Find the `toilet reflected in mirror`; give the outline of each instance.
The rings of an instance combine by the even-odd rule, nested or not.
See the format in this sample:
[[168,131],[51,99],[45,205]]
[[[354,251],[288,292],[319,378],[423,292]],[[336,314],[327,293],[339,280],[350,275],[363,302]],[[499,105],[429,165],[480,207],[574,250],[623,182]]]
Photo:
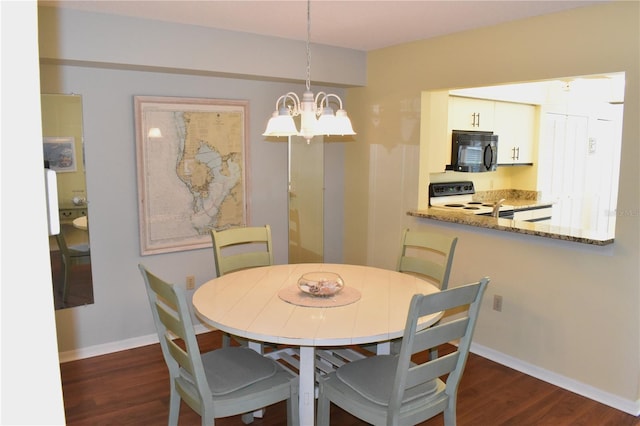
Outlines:
[[80,95],[57,94],[42,94],[41,99],[43,139],[43,147],[45,166],[56,172],[60,226],[60,234],[49,236],[52,277],[55,308],[59,309],[92,304],[94,300],[91,266],[88,208],[85,173],[83,131],[82,99]]

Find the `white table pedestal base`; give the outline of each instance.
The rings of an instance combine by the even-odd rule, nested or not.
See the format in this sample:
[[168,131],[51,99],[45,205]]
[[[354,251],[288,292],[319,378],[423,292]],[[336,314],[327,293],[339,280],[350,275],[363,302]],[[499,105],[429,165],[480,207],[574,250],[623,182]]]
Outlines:
[[300,426],[311,426],[315,424],[315,378],[315,348],[307,346],[300,346],[300,363],[299,404]]

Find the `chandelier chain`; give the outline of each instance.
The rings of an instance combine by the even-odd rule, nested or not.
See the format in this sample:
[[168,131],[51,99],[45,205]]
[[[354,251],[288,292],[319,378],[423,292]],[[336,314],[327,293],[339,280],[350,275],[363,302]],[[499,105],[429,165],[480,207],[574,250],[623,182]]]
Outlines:
[[[267,124],[264,136],[279,137],[298,135],[304,137],[308,144],[315,135],[355,135],[350,121],[342,107],[342,101],[338,95],[320,91],[315,97],[311,89],[311,15],[310,6],[311,0],[307,0],[307,29],[306,52],[307,57],[306,80],[306,90],[301,99],[295,92],[289,92],[279,97],[276,103],[276,108]],[[329,105],[329,99],[334,100],[339,109],[335,112]],[[293,118],[300,115],[300,130],[298,130]]]
[[310,78],[311,56],[310,49],[311,27],[310,4],[310,0],[308,0],[307,3],[307,41],[306,45],[307,61],[307,67],[306,72],[307,76],[306,83],[306,87],[307,91],[310,91]]

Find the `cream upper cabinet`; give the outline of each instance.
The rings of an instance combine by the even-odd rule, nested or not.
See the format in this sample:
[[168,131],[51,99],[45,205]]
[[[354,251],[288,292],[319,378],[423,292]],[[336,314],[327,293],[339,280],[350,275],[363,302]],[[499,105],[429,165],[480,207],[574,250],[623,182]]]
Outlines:
[[451,161],[451,130],[490,131],[499,136],[498,149],[498,165],[506,165],[533,164],[535,141],[537,137],[537,107],[533,105],[450,95],[448,91],[422,92],[421,129],[421,153],[420,158],[421,182],[428,181],[428,173],[442,173]]
[[495,120],[495,102],[488,100],[451,96],[449,102],[449,129],[456,130],[489,131],[493,131]]
[[532,105],[506,102],[495,102],[495,122],[493,132],[499,136],[498,147],[498,165],[531,165],[534,161],[534,149],[536,129],[536,107]]

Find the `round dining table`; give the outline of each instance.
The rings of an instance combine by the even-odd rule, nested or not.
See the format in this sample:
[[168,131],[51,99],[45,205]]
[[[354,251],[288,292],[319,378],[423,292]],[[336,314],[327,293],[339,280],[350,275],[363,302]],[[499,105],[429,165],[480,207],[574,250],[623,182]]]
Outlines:
[[88,230],[88,220],[87,216],[81,216],[77,218],[75,218],[72,222],[73,226],[78,229],[83,230]]
[[[388,341],[403,336],[410,301],[414,294],[428,294],[440,291],[437,286],[414,276],[390,270],[367,266],[340,264],[309,263],[277,265],[247,269],[227,274],[204,283],[195,292],[192,300],[196,314],[204,323],[228,333],[254,341],[297,346],[300,350],[299,378],[300,382],[299,404],[300,410],[300,425],[314,425],[315,374],[315,349],[321,347],[337,347]],[[344,283],[344,288],[333,297],[310,297],[298,290],[297,283],[302,275],[310,272],[330,272],[339,274]],[[443,314],[439,313],[423,318],[419,324],[422,329],[438,321]]]

